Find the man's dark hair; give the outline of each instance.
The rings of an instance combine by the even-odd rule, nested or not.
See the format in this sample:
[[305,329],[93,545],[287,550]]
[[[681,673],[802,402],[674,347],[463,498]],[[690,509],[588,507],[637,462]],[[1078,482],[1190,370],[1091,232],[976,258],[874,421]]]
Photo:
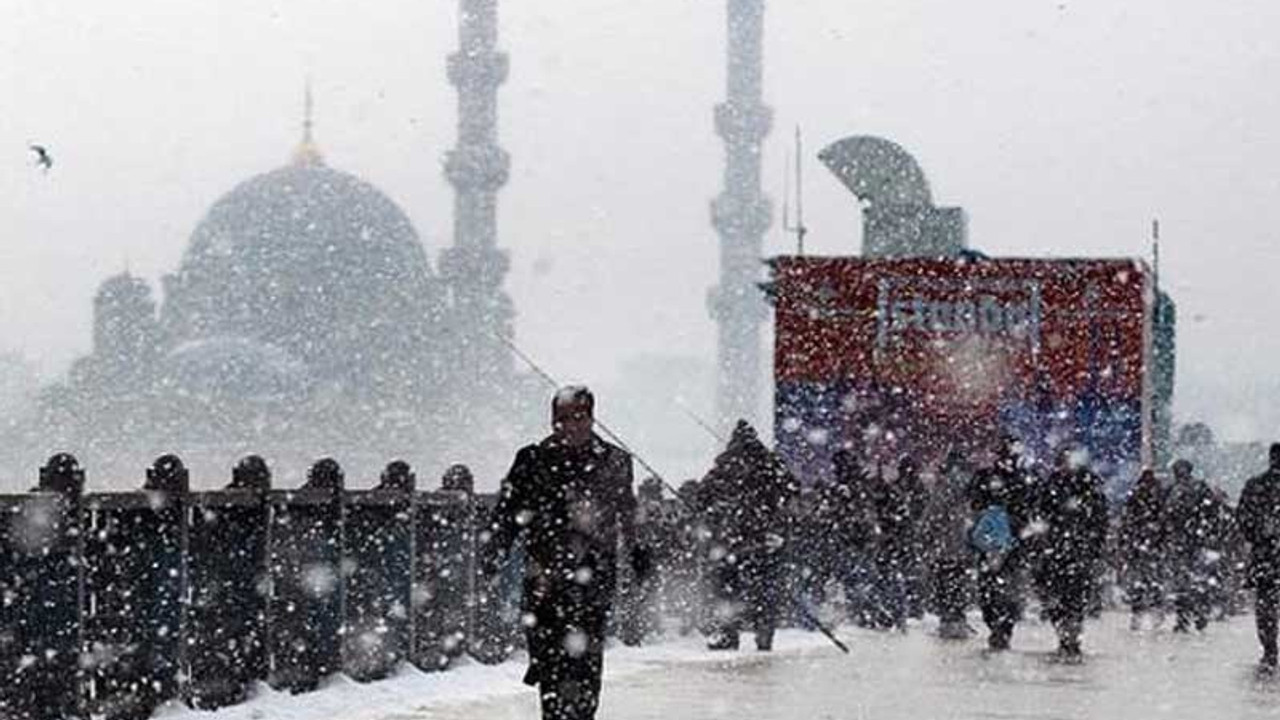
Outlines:
[[1269,456],[1271,465],[1276,466],[1280,466],[1280,442],[1271,444],[1269,451]]
[[563,404],[584,404],[590,414],[594,417],[594,394],[585,386],[566,386],[557,391],[552,399],[551,408],[553,414]]

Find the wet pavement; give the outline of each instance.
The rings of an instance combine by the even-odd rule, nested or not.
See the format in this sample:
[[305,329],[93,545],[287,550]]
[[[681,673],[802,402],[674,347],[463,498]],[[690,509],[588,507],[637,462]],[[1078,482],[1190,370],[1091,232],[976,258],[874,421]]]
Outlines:
[[[1060,720],[1082,718],[1280,718],[1280,680],[1259,677],[1256,672],[1257,649],[1250,616],[1211,625],[1204,635],[1176,635],[1167,630],[1129,631],[1127,616],[1116,612],[1091,623],[1085,632],[1086,661],[1079,665],[1062,664],[1051,651],[1056,645],[1050,628],[1035,621],[1020,625],[1011,653],[989,654],[981,637],[962,642],[942,641],[931,634],[929,624],[913,626],[906,635],[842,628],[839,632],[853,652],[847,656],[815,642],[815,636],[788,632],[779,637],[778,652],[769,655],[747,650],[727,655],[695,654],[658,660],[607,678],[599,720],[698,719],[731,718],[749,720],[947,718]],[[536,698],[531,692],[448,707],[421,706],[385,720],[497,720],[538,718]]]

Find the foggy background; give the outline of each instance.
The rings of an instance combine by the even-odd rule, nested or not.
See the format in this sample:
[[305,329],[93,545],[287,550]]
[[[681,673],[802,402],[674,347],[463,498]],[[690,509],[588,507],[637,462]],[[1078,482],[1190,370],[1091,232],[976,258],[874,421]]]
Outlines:
[[[1255,0],[1224,2],[1007,0],[972,3],[917,0],[773,0],[766,12],[766,100],[776,111],[764,175],[776,214],[768,254],[794,249],[779,229],[785,154],[797,123],[806,136],[806,216],[811,253],[848,254],[860,248],[858,206],[813,158],[823,145],[850,134],[877,134],[896,140],[920,160],[939,204],[966,208],[971,246],[996,255],[1150,256],[1150,219],[1160,217],[1163,233],[1161,279],[1179,304],[1177,420],[1207,419],[1228,440],[1280,436],[1280,382],[1272,370],[1280,339],[1271,329],[1277,294],[1272,268],[1280,218],[1280,95],[1273,88],[1280,71],[1280,4]],[[452,191],[441,173],[443,155],[455,142],[455,95],[445,76],[445,57],[457,48],[455,0],[129,0],[0,0],[0,351],[20,352],[50,379],[91,346],[92,296],[102,279],[127,267],[152,282],[177,267],[192,230],[212,203],[242,180],[285,164],[300,137],[304,78],[314,79],[317,141],[328,163],[376,184],[408,213],[434,262],[451,238]],[[722,149],[712,127],[712,106],[724,98],[725,9],[723,0],[507,0],[500,5],[501,46],[511,57],[511,77],[500,90],[501,143],[512,155],[512,180],[500,194],[500,242],[513,258],[507,286],[518,308],[517,342],[557,376],[597,386],[602,416],[651,445],[643,424],[662,417],[704,445],[708,465],[715,442],[664,402],[665,393],[710,416],[715,334],[704,300],[718,273],[717,238],[709,223],[709,202],[721,187]],[[47,175],[34,168],[27,142],[48,145],[56,165]],[[667,471],[676,477],[696,471],[692,462]]]

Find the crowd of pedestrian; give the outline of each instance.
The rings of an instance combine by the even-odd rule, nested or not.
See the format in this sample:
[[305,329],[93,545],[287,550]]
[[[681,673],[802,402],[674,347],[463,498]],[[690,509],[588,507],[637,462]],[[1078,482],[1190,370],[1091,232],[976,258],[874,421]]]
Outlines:
[[1211,622],[1239,612],[1252,592],[1264,671],[1277,667],[1277,617],[1280,612],[1280,443],[1271,448],[1269,470],[1247,482],[1236,507],[1185,460],[1173,462],[1170,480],[1145,470],[1125,497],[1110,503],[1083,447],[1059,447],[1048,468],[1029,461],[1018,438],[1004,436],[979,462],[953,451],[932,467],[905,456],[890,473],[868,467],[853,449],[835,452],[831,479],[804,487],[747,423],[740,422],[705,476],[674,489],[651,477],[633,493],[631,457],[592,432],[594,399],[586,388],[568,388],[553,400],[553,435],[520,451],[502,490],[493,535],[484,552],[490,563],[523,534],[526,560],[523,609],[531,666],[525,681],[540,687],[545,718],[593,718],[598,701],[603,642],[611,630],[626,644],[640,644],[662,630],[705,634],[710,651],[737,650],[743,631],[752,633],[757,650],[769,651],[781,623],[822,629],[834,610],[861,627],[906,633],[909,620],[933,613],[942,639],[966,639],[977,633],[968,620],[979,610],[990,652],[1009,649],[1017,626],[1032,608],[1054,626],[1059,640],[1057,656],[1068,663],[1081,660],[1084,622],[1111,601],[1128,602],[1135,630],[1172,614],[1174,632],[1205,632]]

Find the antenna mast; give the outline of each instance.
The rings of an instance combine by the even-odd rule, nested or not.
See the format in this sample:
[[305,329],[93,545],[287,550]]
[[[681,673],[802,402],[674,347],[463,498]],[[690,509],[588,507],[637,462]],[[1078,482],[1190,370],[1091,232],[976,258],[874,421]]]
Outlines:
[[789,215],[791,164],[790,148],[787,148],[785,153],[783,173],[784,175],[783,194],[782,220],[780,229],[784,240],[791,231]]
[[1160,240],[1160,226],[1158,218],[1153,218],[1152,223],[1152,238],[1153,268],[1154,284],[1158,291],[1159,285]]
[[795,194],[796,206],[796,221],[794,225],[789,224],[787,202],[790,196],[787,188],[790,184],[785,181],[789,179],[789,174],[784,174],[784,197],[783,231],[789,233],[795,233],[797,240],[797,255],[804,256],[804,243],[807,232],[807,228],[804,223],[803,208],[803,177],[802,173],[803,159],[803,150],[801,128],[797,125],[795,135],[795,162],[796,190]]

